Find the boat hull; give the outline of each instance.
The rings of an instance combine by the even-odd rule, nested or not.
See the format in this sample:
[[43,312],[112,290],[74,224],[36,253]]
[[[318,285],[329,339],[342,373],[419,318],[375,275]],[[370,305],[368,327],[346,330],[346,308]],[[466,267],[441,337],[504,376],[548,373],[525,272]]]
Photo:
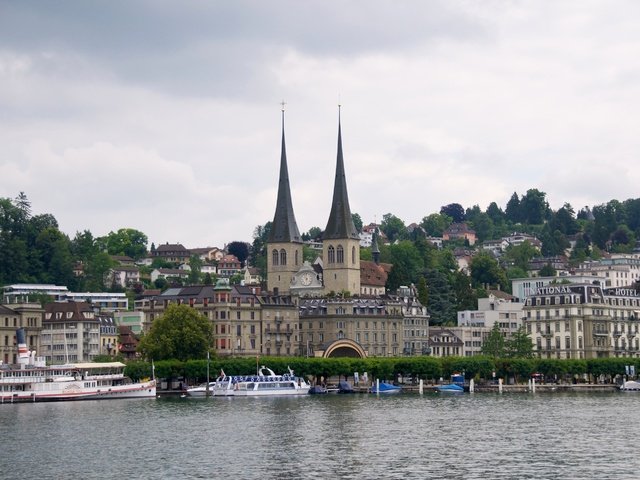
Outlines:
[[55,385],[53,389],[46,391],[6,391],[0,392],[0,403],[50,402],[57,401],[101,400],[131,398],[156,398],[156,383],[154,380],[147,382],[128,384],[98,388],[88,388],[82,387],[75,383]]

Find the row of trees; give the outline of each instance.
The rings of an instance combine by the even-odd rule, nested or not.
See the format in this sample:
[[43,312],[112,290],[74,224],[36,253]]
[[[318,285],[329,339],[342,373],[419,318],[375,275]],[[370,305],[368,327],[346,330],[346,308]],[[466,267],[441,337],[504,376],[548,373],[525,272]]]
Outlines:
[[[584,375],[594,381],[603,376],[612,378],[618,375],[625,375],[625,366],[635,365],[636,371],[640,371],[640,358],[608,358],[581,360],[537,359],[524,359],[520,358],[504,359],[477,356],[471,357],[423,357],[365,358],[343,358],[263,357],[258,359],[252,358],[212,358],[209,366],[211,376],[215,378],[222,369],[228,375],[245,375],[256,370],[257,364],[266,365],[276,372],[286,372],[289,367],[294,370],[296,374],[315,379],[337,377],[353,377],[354,372],[367,372],[369,377],[390,380],[396,380],[399,376],[425,380],[429,382],[438,382],[440,378],[448,379],[453,373],[463,373],[467,380],[490,381],[494,378],[514,378],[516,382],[525,382],[535,373],[542,374],[546,379],[569,382],[578,380],[584,381]],[[155,362],[155,375],[160,378],[177,378],[182,377],[197,382],[205,380],[207,371],[207,359],[182,361],[178,360],[167,360]],[[135,379],[151,376],[151,366],[148,361],[128,362],[126,374]]]

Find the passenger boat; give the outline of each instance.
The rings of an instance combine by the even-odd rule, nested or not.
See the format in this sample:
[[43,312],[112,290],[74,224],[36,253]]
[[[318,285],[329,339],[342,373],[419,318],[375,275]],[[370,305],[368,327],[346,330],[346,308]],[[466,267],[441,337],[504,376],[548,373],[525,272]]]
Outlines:
[[214,391],[222,395],[226,394],[237,396],[271,396],[294,395],[305,395],[309,393],[310,386],[304,378],[296,376],[290,368],[288,374],[277,375],[270,369],[262,365],[257,371],[257,375],[224,377],[218,379]]
[[381,394],[392,394],[401,392],[401,387],[388,383],[384,382],[380,382],[376,385],[378,386],[374,385],[370,388],[370,393]]
[[35,356],[35,352],[28,351],[25,341],[24,329],[18,329],[16,333],[18,348],[18,363],[14,365],[0,364],[0,403],[30,402],[72,400],[87,400],[125,398],[156,398],[156,383],[153,379],[134,384],[124,373],[125,364],[119,362],[99,363],[78,363],[62,365],[46,366],[44,358]]

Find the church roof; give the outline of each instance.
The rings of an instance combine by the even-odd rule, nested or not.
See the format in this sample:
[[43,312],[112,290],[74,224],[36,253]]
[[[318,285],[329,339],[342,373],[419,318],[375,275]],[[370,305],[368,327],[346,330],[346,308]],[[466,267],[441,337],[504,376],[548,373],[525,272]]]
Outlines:
[[291,196],[286,154],[284,127],[284,109],[282,115],[282,135],[281,156],[279,180],[278,192],[276,208],[268,241],[269,243],[290,242],[300,243],[302,241],[295,218]]
[[341,134],[341,124],[339,118],[338,143],[338,147],[334,188],[331,210],[328,222],[323,235],[323,240],[330,239],[344,239],[346,238],[359,239],[351,214],[348,198],[346,179],[344,168]]

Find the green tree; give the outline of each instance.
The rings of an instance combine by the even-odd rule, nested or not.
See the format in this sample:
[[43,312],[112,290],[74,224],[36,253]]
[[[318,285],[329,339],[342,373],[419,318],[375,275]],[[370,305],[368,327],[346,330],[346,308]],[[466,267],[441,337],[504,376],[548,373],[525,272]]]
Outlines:
[[313,241],[320,240],[322,237],[322,229],[319,227],[311,227],[307,233],[303,233],[301,238],[305,241]]
[[424,273],[428,290],[428,301],[426,305],[430,316],[430,325],[451,325],[455,323],[456,319],[456,297],[447,273],[437,268],[427,269]]
[[352,213],[352,219],[357,232],[362,232],[363,222],[361,216],[357,213]]
[[189,262],[190,270],[188,278],[188,283],[191,285],[198,285],[201,281],[201,273],[203,262],[198,255],[191,255]]
[[453,222],[460,223],[465,220],[465,211],[461,204],[456,203],[452,203],[441,207],[440,212],[441,215],[445,215],[453,219]]
[[525,241],[518,245],[509,245],[506,249],[504,255],[505,259],[512,261],[514,266],[526,271],[529,269],[529,263],[540,251],[528,241]]
[[98,237],[97,242],[102,250],[106,250],[111,255],[126,255],[136,260],[145,257],[147,253],[147,246],[148,240],[145,234],[138,230],[130,228],[122,228],[115,232],[111,232],[104,237]]
[[162,360],[176,359],[182,361],[204,358],[211,346],[212,332],[211,324],[207,318],[196,310],[186,305],[170,304],[163,315],[155,320],[149,332],[142,337],[138,349],[147,359]]
[[481,354],[494,358],[503,358],[505,355],[505,340],[501,331],[498,323],[496,322],[493,327],[488,336],[483,343],[481,347]]
[[421,226],[428,236],[435,237],[441,237],[444,231],[452,224],[453,220],[451,217],[441,214],[435,213],[424,217],[420,223],[420,227]]
[[540,225],[546,220],[550,212],[550,208],[546,199],[546,193],[540,191],[536,189],[529,189],[520,201],[520,209],[524,222],[529,224]]
[[383,262],[392,264],[393,266],[387,280],[387,287],[393,291],[402,285],[408,285],[417,281],[418,275],[423,268],[423,264],[422,259],[414,243],[406,240],[404,240],[396,244],[390,246],[381,250],[381,255]]
[[504,272],[499,266],[496,260],[488,253],[484,252],[480,252],[473,257],[470,263],[470,271],[472,280],[472,284],[476,287],[484,285],[493,286],[497,286],[499,285],[502,290],[508,290],[509,285]]
[[106,252],[98,252],[86,261],[84,270],[85,278],[85,286],[87,290],[100,292],[105,290],[106,285],[109,272],[115,263]]
[[557,273],[557,272],[550,263],[548,263],[545,265],[539,270],[538,275],[541,277],[555,277]]
[[505,212],[505,216],[508,221],[515,224],[523,222],[523,217],[521,209],[521,202],[518,195],[515,191],[511,197],[506,206]]
[[249,255],[249,246],[246,242],[238,241],[231,241],[227,246],[227,252],[232,255],[236,256],[241,263],[241,267],[245,268],[244,267],[247,259]]
[[459,270],[452,273],[452,284],[457,301],[456,308],[457,311],[466,310],[474,310],[477,305],[477,297],[476,293],[472,288],[469,276]]
[[401,219],[390,213],[386,213],[388,214],[383,215],[383,219],[381,223],[380,228],[387,238],[391,244],[396,240],[405,239],[407,231],[404,223]]
[[524,326],[521,326],[505,343],[505,356],[512,358],[533,358],[533,344],[530,337],[528,335]]

